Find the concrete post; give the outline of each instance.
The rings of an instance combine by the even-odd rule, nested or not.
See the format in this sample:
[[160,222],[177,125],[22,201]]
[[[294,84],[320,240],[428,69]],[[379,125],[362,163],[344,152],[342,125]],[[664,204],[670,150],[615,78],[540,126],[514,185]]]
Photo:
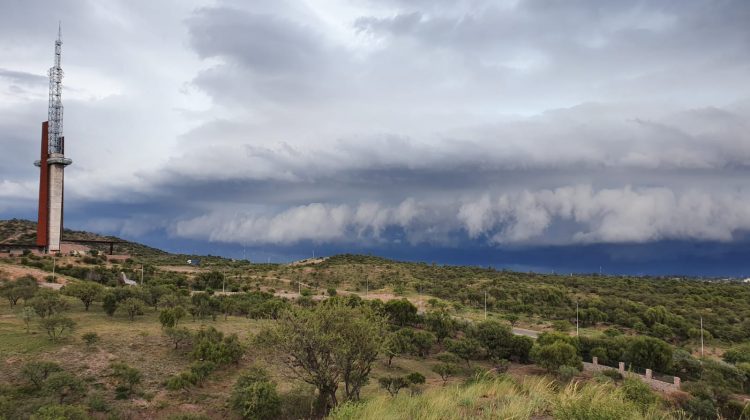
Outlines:
[[675,376],[674,379],[674,385],[679,389],[681,385],[681,381],[680,377]]
[[646,379],[652,379],[652,370],[650,369],[646,369],[645,375]]
[[625,372],[625,363],[620,361],[618,367],[619,365],[618,371],[622,374],[626,373]]
[[598,357],[593,356],[592,361],[593,365],[598,365]]

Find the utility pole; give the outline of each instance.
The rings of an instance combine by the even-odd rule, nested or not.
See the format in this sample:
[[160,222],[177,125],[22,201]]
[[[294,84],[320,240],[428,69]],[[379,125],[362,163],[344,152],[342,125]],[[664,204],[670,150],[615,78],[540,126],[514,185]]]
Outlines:
[[703,320],[701,315],[700,319],[701,335],[701,357],[704,357],[704,341],[703,324]]
[[55,271],[56,264],[56,260],[55,256],[52,257],[53,261],[53,268],[52,272],[53,282],[56,282]]
[[579,334],[579,305],[577,300],[576,302],[576,335],[578,338]]
[[143,285],[144,277],[144,266],[142,263],[141,268],[141,285]]
[[369,277],[366,277],[366,298],[369,294]]

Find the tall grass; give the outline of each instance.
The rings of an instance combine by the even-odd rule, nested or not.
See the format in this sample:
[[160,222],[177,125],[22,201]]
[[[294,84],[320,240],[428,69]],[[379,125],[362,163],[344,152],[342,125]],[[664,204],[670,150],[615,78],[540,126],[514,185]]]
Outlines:
[[607,384],[572,384],[560,390],[548,378],[530,376],[520,381],[508,377],[479,381],[462,386],[458,385],[439,389],[432,389],[420,395],[410,396],[406,391],[395,397],[379,396],[358,404],[346,403],[329,415],[332,420],[371,420],[408,419],[423,420],[456,419],[520,419],[543,418],[586,420],[606,420],[610,419],[643,420],[669,419],[677,417],[654,406],[643,410],[636,404],[627,400],[614,386]]

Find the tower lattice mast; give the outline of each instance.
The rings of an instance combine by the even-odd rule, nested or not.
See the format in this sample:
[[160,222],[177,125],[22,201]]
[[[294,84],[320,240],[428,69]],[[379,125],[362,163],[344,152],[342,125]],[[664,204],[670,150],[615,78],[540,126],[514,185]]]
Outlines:
[[61,24],[59,24],[58,33],[58,37],[55,43],[55,50],[54,65],[49,70],[49,95],[48,118],[48,145],[50,154],[57,153],[64,154],[63,133],[63,107],[61,99],[63,71],[61,67],[61,48],[62,44],[61,29]]

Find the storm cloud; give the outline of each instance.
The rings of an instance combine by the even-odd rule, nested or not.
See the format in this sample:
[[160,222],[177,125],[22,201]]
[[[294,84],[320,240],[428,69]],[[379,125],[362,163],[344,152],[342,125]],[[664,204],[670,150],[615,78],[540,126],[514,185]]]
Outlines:
[[347,247],[399,247],[406,253],[414,247],[572,247],[614,244],[657,244],[666,241],[714,241],[728,248],[745,240],[750,224],[750,83],[750,4],[744,1],[501,1],[263,1],[161,2],[151,5],[128,2],[7,2],[0,8],[0,149],[0,216],[33,215],[39,124],[46,114],[46,68],[50,67],[57,20],[63,19],[67,153],[76,163],[66,170],[67,225],[140,238],[159,232],[175,241],[202,241],[292,248],[303,243]]

